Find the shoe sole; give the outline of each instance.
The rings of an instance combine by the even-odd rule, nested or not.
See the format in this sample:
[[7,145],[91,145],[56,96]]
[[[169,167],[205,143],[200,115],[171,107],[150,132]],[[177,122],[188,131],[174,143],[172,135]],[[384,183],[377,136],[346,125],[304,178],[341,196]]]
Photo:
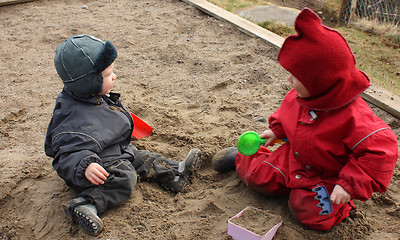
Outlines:
[[[67,204],[63,204],[63,210],[69,221],[76,224],[86,233],[92,236],[96,236],[100,234],[103,229],[103,224],[101,219],[96,215],[89,213],[85,210],[80,211],[78,210],[79,206],[75,207],[75,208],[71,213],[70,211]],[[92,215],[92,217],[96,221],[93,221],[88,217],[85,215]],[[84,213],[87,212],[87,214]]]
[[75,220],[80,228],[87,233],[92,236],[96,236],[100,234],[100,233],[103,229],[103,225],[101,219],[96,216],[92,216],[92,218],[94,218],[96,222],[92,221],[90,218],[80,211],[79,211],[75,209],[73,215]]

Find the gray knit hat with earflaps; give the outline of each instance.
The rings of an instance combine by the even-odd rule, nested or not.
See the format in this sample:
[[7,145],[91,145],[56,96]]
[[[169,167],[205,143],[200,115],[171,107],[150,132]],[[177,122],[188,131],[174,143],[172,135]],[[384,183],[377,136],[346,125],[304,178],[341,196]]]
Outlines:
[[104,70],[113,63],[117,56],[117,52],[114,46],[108,41],[104,42],[91,36],[85,35],[78,35],[67,39],[57,47],[54,59],[54,63],[58,74],[67,89],[71,90],[77,97],[85,97],[97,95],[102,89],[103,79],[101,73]]

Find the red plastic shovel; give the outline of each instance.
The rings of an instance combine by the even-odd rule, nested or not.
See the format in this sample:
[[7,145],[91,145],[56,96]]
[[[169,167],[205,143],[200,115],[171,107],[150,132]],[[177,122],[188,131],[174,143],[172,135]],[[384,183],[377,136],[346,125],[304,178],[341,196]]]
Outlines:
[[132,136],[138,139],[142,138],[143,137],[150,136],[152,132],[152,128],[148,124],[132,113],[131,113],[134,123],[134,127],[132,132]]

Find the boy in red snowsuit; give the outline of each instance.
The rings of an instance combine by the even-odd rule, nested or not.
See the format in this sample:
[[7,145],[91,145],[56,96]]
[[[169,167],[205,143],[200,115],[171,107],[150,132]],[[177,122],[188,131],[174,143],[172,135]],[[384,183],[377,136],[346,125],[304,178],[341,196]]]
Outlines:
[[[269,129],[259,136],[266,139],[266,147],[277,139],[287,138],[289,140],[272,153],[263,145],[254,156],[243,156],[234,148],[223,149],[215,155],[212,161],[213,168],[219,172],[235,169],[237,173],[250,188],[268,195],[289,195],[289,207],[293,215],[308,228],[320,230],[328,230],[349,216],[349,211],[355,208],[352,198],[364,201],[369,199],[373,192],[385,192],[391,179],[398,156],[397,138],[389,126],[376,116],[365,102],[359,95],[371,85],[368,76],[355,67],[355,59],[344,37],[335,30],[322,25],[320,17],[306,7],[298,16],[295,23],[297,34],[289,36],[282,45],[278,55],[278,61],[290,74],[288,81],[292,84],[293,89],[285,97],[280,108],[269,117]],[[329,193],[332,206],[332,214],[320,215],[321,208],[316,205],[320,202],[315,199],[316,193],[311,190],[318,186],[325,186]]]

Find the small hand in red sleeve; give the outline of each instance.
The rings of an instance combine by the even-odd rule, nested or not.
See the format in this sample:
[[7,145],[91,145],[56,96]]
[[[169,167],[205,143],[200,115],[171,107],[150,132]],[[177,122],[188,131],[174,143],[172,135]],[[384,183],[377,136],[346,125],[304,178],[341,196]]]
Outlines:
[[85,172],[85,176],[89,181],[95,185],[102,184],[104,184],[104,182],[107,178],[109,175],[107,171],[101,166],[97,163],[92,163],[86,168]]
[[351,200],[351,196],[350,195],[344,188],[339,185],[335,185],[335,186],[331,194],[331,196],[330,198],[332,203],[337,204],[341,204],[349,202]]
[[274,145],[273,143],[276,139],[277,141],[277,137],[271,130],[267,130],[263,132],[260,136],[260,138],[265,139],[267,139],[265,146]]

